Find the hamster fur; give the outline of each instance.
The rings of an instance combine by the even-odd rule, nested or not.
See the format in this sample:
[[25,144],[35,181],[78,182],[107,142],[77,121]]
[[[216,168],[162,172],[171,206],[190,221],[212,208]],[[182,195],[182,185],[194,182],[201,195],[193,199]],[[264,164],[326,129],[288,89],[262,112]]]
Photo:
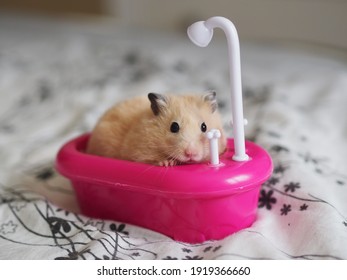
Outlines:
[[221,155],[226,149],[226,138],[217,108],[216,93],[212,92],[203,95],[166,95],[151,93],[146,96],[141,96],[121,102],[108,110],[99,120],[91,134],[87,147],[87,153],[125,160],[147,163],[162,166],[171,166],[186,163],[202,162],[209,160],[209,144],[205,134],[212,128],[218,129],[222,132],[219,141],[219,151]]

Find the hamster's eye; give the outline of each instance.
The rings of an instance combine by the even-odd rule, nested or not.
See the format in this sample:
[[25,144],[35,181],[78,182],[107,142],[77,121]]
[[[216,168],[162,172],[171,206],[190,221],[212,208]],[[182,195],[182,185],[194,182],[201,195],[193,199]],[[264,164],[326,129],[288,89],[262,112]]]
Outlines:
[[201,130],[202,132],[206,132],[207,131],[207,127],[205,123],[203,122],[201,125]]
[[180,128],[178,123],[176,122],[172,122],[170,129],[171,132],[174,133],[178,133]]

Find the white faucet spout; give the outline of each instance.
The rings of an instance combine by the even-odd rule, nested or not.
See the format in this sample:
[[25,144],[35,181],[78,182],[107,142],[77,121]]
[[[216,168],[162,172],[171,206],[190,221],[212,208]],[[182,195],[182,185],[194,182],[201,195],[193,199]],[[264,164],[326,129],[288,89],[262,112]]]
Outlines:
[[201,47],[204,47],[208,45],[212,38],[214,28],[221,28],[224,32],[227,38],[228,50],[230,83],[233,127],[234,145],[235,153],[232,160],[239,161],[245,161],[249,158],[245,151],[245,141],[244,122],[243,111],[242,90],[241,69],[239,40],[236,28],[232,22],[226,18],[217,16],[209,18],[205,22],[201,21],[193,24],[188,28],[187,32],[189,37],[193,43]]

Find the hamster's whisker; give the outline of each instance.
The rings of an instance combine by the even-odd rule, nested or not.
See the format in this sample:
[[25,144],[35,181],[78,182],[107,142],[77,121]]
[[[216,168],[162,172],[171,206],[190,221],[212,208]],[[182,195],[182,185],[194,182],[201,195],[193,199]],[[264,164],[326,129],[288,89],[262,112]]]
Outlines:
[[170,153],[169,156],[169,157],[175,161],[180,162],[182,161],[180,160],[179,159],[179,153],[178,155],[177,151],[174,151]]
[[140,175],[144,174],[155,167],[155,165],[153,165],[149,164],[148,168],[144,169],[141,173]]

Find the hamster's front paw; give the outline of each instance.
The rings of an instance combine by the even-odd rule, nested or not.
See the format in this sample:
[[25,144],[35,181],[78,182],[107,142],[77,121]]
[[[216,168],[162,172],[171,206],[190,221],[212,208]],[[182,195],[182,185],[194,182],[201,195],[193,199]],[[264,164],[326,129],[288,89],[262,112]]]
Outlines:
[[172,159],[169,159],[159,162],[159,166],[170,167],[168,166],[173,166],[177,165],[178,162],[176,160]]

